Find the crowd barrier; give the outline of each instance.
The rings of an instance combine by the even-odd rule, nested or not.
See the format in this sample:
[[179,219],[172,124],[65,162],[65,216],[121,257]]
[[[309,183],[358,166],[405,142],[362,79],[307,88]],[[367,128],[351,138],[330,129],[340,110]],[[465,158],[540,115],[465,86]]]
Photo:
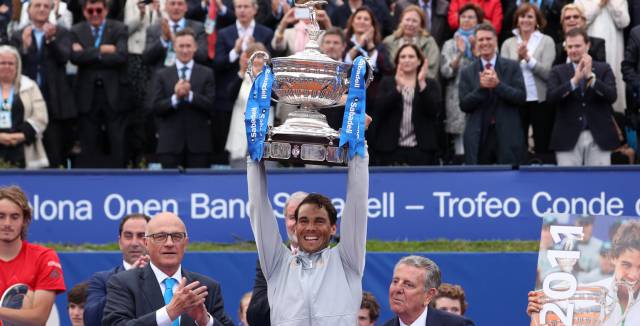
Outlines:
[[[519,239],[539,239],[540,216],[549,212],[619,216],[640,216],[640,192],[635,185],[640,184],[640,167],[565,169],[554,167],[526,167],[516,170],[506,167],[492,167],[386,168],[371,168],[368,239],[391,240],[461,239],[473,240],[498,239],[508,240]],[[248,219],[246,177],[243,171],[216,172],[211,170],[179,171],[119,171],[0,171],[0,184],[18,184],[27,191],[34,210],[30,236],[32,241],[76,243],[105,243],[114,241],[120,219],[127,213],[142,212],[152,215],[160,211],[174,211],[185,220],[191,241],[233,242],[253,239]],[[289,195],[296,191],[320,192],[331,197],[339,212],[344,204],[346,173],[345,169],[278,169],[269,172],[270,199],[283,228],[282,208]]]
[[[534,287],[537,258],[537,253],[422,253],[433,260],[441,267],[444,282],[460,284],[465,288],[469,305],[468,316],[475,321],[475,325],[529,325],[526,314],[527,292]],[[187,269],[205,274],[217,280],[221,283],[226,312],[237,323],[239,302],[242,295],[252,289],[255,273],[256,253],[192,252],[186,254],[183,267]],[[409,253],[367,253],[363,289],[373,293],[381,305],[380,324],[392,317],[388,303],[388,290],[395,262]],[[60,253],[60,257],[67,289],[77,283],[88,279],[93,272],[112,268],[121,262],[121,254],[116,252],[94,253]],[[57,296],[56,304],[61,321],[60,325],[70,325],[65,309],[67,305],[66,294]],[[341,289],[335,289],[336,295],[340,295]]]

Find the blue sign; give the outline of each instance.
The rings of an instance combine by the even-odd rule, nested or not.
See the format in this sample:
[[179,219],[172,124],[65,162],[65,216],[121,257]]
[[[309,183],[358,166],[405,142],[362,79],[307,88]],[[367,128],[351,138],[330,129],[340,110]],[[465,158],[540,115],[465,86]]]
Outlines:
[[[640,216],[640,189],[634,185],[640,184],[639,169],[583,169],[531,168],[516,170],[495,167],[487,169],[372,169],[370,176],[369,220],[368,239],[391,240],[462,239],[539,239],[541,215],[554,212],[564,214],[589,214],[615,216]],[[233,242],[253,239],[247,213],[247,184],[244,172],[159,172],[126,171],[109,173],[97,172],[46,173],[10,172],[0,174],[0,184],[16,184],[26,190],[34,210],[29,236],[31,241],[78,243],[104,243],[116,241],[119,220],[127,214],[141,212],[152,215],[162,211],[174,211],[185,220],[191,241]],[[274,170],[268,172],[270,199],[283,226],[282,209],[290,194],[297,191],[320,192],[332,198],[339,214],[344,204],[346,169],[316,169]]]

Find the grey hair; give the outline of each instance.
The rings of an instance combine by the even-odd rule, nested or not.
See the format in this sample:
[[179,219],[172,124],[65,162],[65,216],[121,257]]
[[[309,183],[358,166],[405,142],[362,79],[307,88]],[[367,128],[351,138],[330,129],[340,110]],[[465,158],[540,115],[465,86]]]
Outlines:
[[21,58],[19,53],[16,49],[15,47],[8,45],[1,45],[0,48],[0,54],[10,54],[14,56],[16,60],[16,75],[14,78],[13,83],[16,91],[17,93],[20,88],[20,80],[22,73],[21,74],[22,67]]
[[431,260],[425,257],[414,255],[409,255],[411,256],[406,256],[400,259],[396,265],[395,264],[394,270],[400,265],[406,265],[425,270],[425,279],[424,283],[425,287],[425,292],[432,288],[438,289],[441,283],[441,273],[439,268],[437,264]]
[[[49,0],[50,6],[50,10],[53,10],[55,6],[54,0]],[[31,6],[32,1],[28,1],[28,5],[27,8],[28,10]]]
[[287,209],[289,204],[293,201],[296,201],[301,202],[304,198],[308,196],[308,192],[298,191],[290,195],[288,199],[286,201],[284,205],[284,207],[285,213]]
[[[257,9],[259,8],[259,4],[258,4],[257,0],[251,0],[251,2],[254,8],[255,7]],[[236,3],[236,0],[233,0],[233,5],[237,4]]]

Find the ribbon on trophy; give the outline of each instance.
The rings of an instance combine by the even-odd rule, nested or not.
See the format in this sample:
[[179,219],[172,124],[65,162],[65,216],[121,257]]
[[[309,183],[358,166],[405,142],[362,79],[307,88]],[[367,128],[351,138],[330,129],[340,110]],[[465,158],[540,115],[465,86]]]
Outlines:
[[350,83],[347,100],[345,106],[339,146],[348,145],[348,155],[350,160],[357,154],[364,158],[365,154],[365,141],[364,137],[365,127],[365,118],[366,100],[365,77],[367,69],[366,57],[358,56],[354,62],[351,73]]
[[271,93],[273,80],[273,74],[270,67],[265,65],[262,70],[253,83],[250,92],[245,113],[245,125],[246,129],[249,154],[252,160],[258,161],[262,159],[264,148],[264,143],[267,130],[267,123],[270,112]]

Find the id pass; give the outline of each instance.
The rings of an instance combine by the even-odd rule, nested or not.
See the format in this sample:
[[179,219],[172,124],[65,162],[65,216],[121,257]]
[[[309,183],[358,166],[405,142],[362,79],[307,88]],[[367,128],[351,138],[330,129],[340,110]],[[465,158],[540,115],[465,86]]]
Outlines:
[[12,128],[11,111],[1,110],[0,111],[0,129],[10,129]]
[[205,21],[204,26],[206,34],[211,34],[214,32],[216,24],[216,20],[212,19],[210,18],[212,17],[207,16]]
[[176,55],[174,51],[172,50],[168,50],[164,61],[164,65],[167,67],[174,65],[176,60]]

